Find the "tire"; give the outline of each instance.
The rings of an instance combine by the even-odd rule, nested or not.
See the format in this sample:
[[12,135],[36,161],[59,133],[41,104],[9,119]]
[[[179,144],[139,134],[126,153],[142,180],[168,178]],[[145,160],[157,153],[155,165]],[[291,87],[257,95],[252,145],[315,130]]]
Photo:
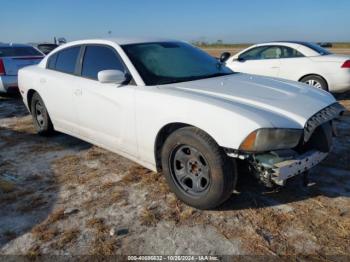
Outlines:
[[201,209],[211,209],[217,207],[229,198],[235,188],[237,179],[236,164],[233,159],[228,158],[223,151],[213,139],[206,133],[194,127],[184,127],[173,132],[166,140],[162,148],[161,155],[163,173],[168,183],[170,188],[177,196],[182,201],[191,206]]
[[36,130],[39,135],[46,136],[51,135],[54,131],[53,125],[49,116],[48,112],[42,99],[38,93],[34,93],[31,100],[30,106],[31,110],[31,114],[33,119],[34,126]]
[[329,91],[327,82],[321,77],[316,75],[309,75],[311,76],[306,76],[299,81],[314,87],[317,88],[327,91]]

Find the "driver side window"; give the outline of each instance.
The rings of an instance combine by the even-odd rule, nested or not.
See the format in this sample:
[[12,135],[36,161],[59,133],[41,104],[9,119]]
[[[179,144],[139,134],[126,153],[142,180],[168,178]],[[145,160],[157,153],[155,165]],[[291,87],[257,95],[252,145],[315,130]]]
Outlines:
[[260,59],[259,56],[262,51],[267,48],[264,46],[259,47],[253,48],[243,53],[239,56],[239,59],[246,60],[255,60]]

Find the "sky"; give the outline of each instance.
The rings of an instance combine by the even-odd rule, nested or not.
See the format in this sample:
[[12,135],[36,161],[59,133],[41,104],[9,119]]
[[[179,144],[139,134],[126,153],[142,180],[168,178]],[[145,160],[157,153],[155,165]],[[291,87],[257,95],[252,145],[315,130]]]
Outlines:
[[189,41],[202,41],[213,42],[221,40],[227,43],[253,43],[274,40],[288,40],[350,42],[350,0],[98,0],[52,0],[47,1],[37,0],[2,0],[0,6],[0,42],[29,42],[52,41],[54,36],[59,37],[64,37],[69,41],[81,39],[107,37],[155,37],[170,38]]

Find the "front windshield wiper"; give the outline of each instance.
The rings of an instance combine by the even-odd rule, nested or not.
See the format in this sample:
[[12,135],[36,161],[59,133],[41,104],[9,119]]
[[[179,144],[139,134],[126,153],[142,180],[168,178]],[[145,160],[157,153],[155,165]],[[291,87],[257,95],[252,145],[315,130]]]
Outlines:
[[163,81],[165,82],[160,84],[169,84],[183,82],[193,81],[198,80],[210,78],[222,76],[229,75],[233,74],[235,72],[225,72],[227,73],[222,72],[218,72],[218,73],[208,75],[196,76],[191,76],[180,78],[175,79],[171,81]]

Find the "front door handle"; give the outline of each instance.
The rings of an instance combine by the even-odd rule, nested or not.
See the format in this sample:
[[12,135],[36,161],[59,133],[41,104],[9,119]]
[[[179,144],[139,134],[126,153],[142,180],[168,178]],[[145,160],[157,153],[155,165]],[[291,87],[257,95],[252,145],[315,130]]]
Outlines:
[[76,89],[74,93],[75,93],[76,96],[81,96],[82,94],[82,90],[80,89]]

